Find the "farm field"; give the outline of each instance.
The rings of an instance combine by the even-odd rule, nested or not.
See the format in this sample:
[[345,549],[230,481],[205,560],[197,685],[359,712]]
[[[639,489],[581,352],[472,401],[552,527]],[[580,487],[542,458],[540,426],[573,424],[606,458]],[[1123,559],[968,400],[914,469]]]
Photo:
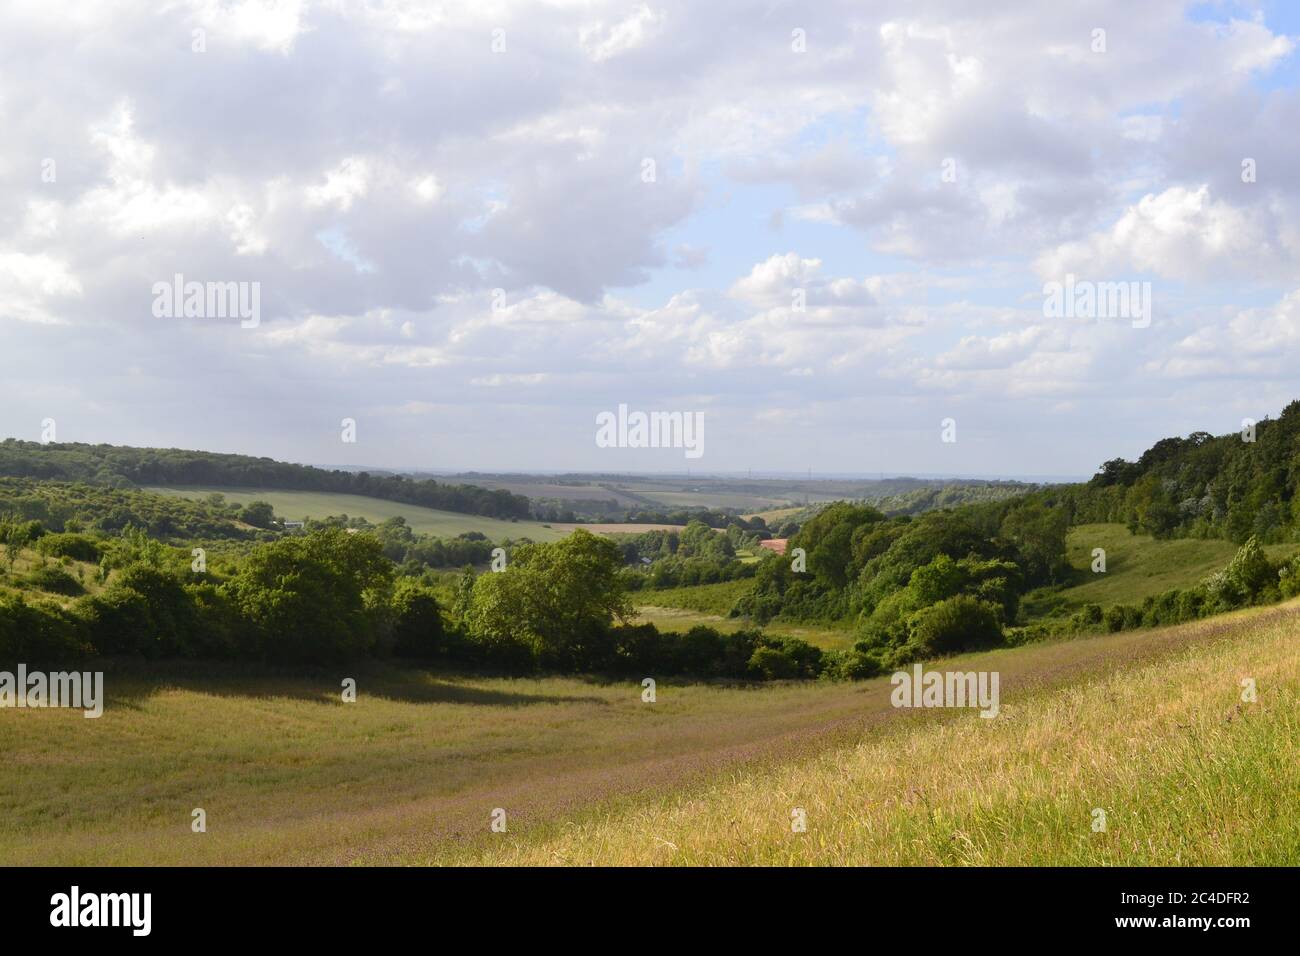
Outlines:
[[227,500],[244,504],[258,499],[270,503],[278,516],[292,521],[346,514],[351,517],[362,517],[375,524],[396,516],[405,517],[409,526],[416,532],[451,537],[476,530],[493,540],[527,537],[537,541],[558,540],[567,534],[569,530],[545,527],[541,522],[507,520],[438,510],[410,504],[357,495],[322,492],[225,487],[191,486],[155,486],[144,489],[152,492],[200,499],[214,492],[224,494]]
[[[899,862],[1296,862],[1300,667],[1296,603],[1178,627],[968,655],[946,662],[962,669],[996,669],[1001,673],[1004,720],[984,721],[971,712],[898,711],[889,705],[889,680],[734,687],[660,682],[655,704],[642,703],[640,683],[561,678],[505,679],[376,666],[311,676],[267,676],[211,664],[109,669],[107,707],[98,721],[67,710],[0,710],[0,745],[13,772],[0,781],[0,864],[59,864]],[[1094,840],[1087,827],[1090,806],[1110,807],[1112,833]],[[1242,675],[1260,682],[1257,709],[1236,705]],[[788,832],[792,806],[807,807],[809,833]],[[345,675],[358,679],[358,702],[342,704],[338,686]],[[488,833],[489,816],[498,806],[508,811],[508,833]],[[201,806],[207,813],[207,833],[190,832],[191,811]],[[1225,801],[1231,801],[1232,829],[1217,832]]]
[[[1023,607],[1033,617],[1058,609],[1069,614],[1088,602],[1106,607],[1115,604],[1140,605],[1144,598],[1174,588],[1190,587],[1227,566],[1239,546],[1228,541],[1195,539],[1158,540],[1146,535],[1133,535],[1121,524],[1088,524],[1071,528],[1067,537],[1067,558],[1074,570],[1072,582],[1065,587],[1041,590],[1026,597]],[[1274,560],[1281,560],[1300,550],[1297,544],[1264,545],[1265,552]],[[1094,574],[1091,570],[1093,548],[1103,548],[1106,553],[1106,574]]]

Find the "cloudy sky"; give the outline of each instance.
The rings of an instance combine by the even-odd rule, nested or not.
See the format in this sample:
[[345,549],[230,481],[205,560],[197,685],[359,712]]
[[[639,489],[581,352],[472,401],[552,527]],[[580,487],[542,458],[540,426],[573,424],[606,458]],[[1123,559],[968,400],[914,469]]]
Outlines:
[[[1282,3],[1030,2],[551,2],[82,2],[5,0],[0,26],[0,435],[37,439],[52,418],[58,440],[216,449],[311,462],[443,469],[716,470],[1086,475],[1114,455],[1134,456],[1163,435],[1234,431],[1300,397],[1300,16]],[[596,447],[596,415],[618,408],[704,413],[705,453]],[[1152,321],[1045,315],[1044,285],[1070,276],[1086,282],[1150,282]],[[158,313],[155,283],[258,283],[260,320]],[[341,441],[341,419],[356,420],[356,443]],[[941,441],[942,420],[955,421],[956,442]]]

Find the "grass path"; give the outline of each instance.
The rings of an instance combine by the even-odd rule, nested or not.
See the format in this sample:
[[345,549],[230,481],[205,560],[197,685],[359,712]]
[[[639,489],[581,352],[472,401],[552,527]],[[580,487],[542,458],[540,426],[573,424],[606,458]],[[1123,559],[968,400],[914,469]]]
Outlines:
[[[779,773],[825,752],[842,755],[877,734],[972,721],[891,708],[888,681],[740,688],[660,683],[655,704],[641,703],[639,683],[600,683],[564,678],[513,680],[379,668],[311,677],[257,677],[196,665],[152,677],[129,667],[108,673],[109,705],[97,721],[66,711],[0,710],[0,748],[10,772],[0,777],[0,864],[187,864],[466,862],[506,851],[535,862],[565,826],[593,826],[593,814],[635,813],[744,774]],[[1260,626],[1295,628],[1298,608],[1293,605],[1159,631],[1142,631],[958,658],[962,669],[999,669],[1013,727],[1024,695],[1166,658],[1196,644],[1242,635]],[[509,834],[485,845],[489,815],[496,806],[508,810]],[[359,702],[341,704],[338,688],[343,675],[358,678]],[[208,833],[190,833],[190,812],[197,806],[208,812]],[[1061,742],[1043,738],[1022,759],[1060,751]],[[1110,732],[1122,733],[1132,718],[1111,713]],[[724,851],[702,847],[700,860]],[[774,807],[789,800],[774,790]]]

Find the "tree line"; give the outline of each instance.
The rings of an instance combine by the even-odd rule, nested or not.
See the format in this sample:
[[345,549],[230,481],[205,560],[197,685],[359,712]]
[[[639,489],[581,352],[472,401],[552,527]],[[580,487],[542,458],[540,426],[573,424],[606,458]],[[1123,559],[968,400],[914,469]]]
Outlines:
[[411,479],[400,475],[330,470],[250,456],[199,451],[69,443],[26,442],[10,438],[0,443],[0,475],[88,483],[122,488],[152,485],[211,485],[356,494],[443,510],[502,518],[528,518],[530,501],[524,496],[465,484],[443,484],[430,479]]

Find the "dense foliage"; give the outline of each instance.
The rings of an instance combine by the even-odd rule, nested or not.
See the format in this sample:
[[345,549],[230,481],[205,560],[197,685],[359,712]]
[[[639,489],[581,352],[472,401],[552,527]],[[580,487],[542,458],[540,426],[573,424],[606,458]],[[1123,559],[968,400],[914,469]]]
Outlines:
[[206,502],[127,489],[101,486],[84,483],[16,478],[0,478],[0,514],[41,523],[45,528],[58,531],[97,531],[112,535],[127,527],[143,528],[153,537],[176,541],[200,538],[228,538],[241,539],[254,537],[257,533],[241,526],[239,515]]
[[1062,489],[1058,496],[1072,523],[1123,522],[1133,531],[1160,538],[1183,537],[1222,538],[1241,543],[1253,536],[1266,544],[1300,539],[1300,406],[1300,402],[1291,402],[1276,420],[1263,419],[1250,431],[1215,437],[1200,431],[1183,438],[1167,438],[1156,443],[1134,463],[1119,458],[1106,462],[1088,483]]
[[[801,641],[768,637],[755,630],[725,635],[707,627],[684,634],[660,634],[652,625],[627,626],[626,571],[618,545],[580,530],[559,542],[516,546],[505,571],[479,574],[467,570],[459,593],[449,602],[421,580],[399,577],[378,536],[332,526],[259,544],[223,566],[195,572],[186,550],[169,548],[137,530],[107,541],[74,534],[41,535],[39,527],[0,521],[0,538],[18,548],[36,545],[42,555],[101,553],[107,587],[62,606],[52,601],[0,596],[0,664],[19,661],[53,666],[94,654],[147,658],[233,659],[286,664],[327,665],[370,655],[447,661],[519,672],[540,669],[642,676],[684,675],[752,679],[817,676],[822,670],[822,652]],[[37,568],[46,579],[79,583],[57,564]]]
[[506,518],[525,518],[530,514],[527,497],[471,485],[447,485],[428,479],[412,480],[402,476],[325,469],[248,456],[176,449],[161,449],[75,443],[37,443],[7,439],[0,443],[0,475],[79,482],[118,487],[153,485],[210,485],[357,494],[449,511]]

